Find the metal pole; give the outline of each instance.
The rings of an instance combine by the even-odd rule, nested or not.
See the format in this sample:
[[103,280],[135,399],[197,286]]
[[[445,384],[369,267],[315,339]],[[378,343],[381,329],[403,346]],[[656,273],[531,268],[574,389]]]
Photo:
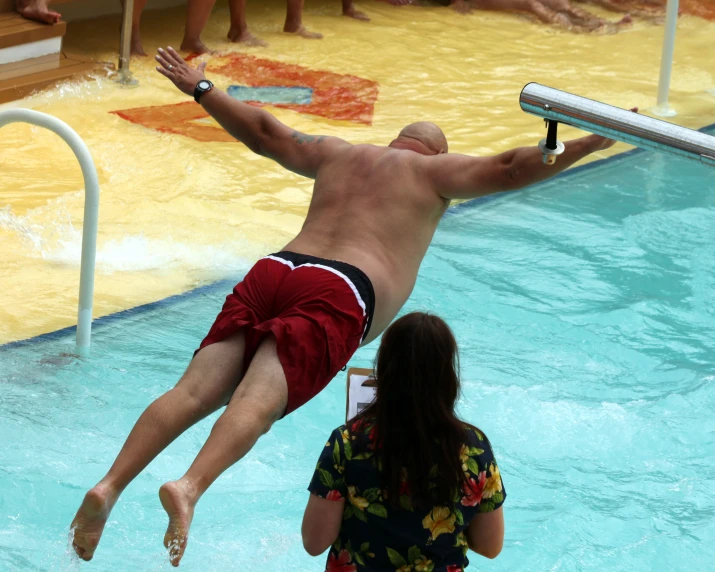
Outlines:
[[521,110],[552,122],[558,121],[599,135],[648,149],[675,155],[711,166],[715,166],[715,137],[653,118],[535,83],[530,83],[523,88],[520,97]]
[[97,172],[90,151],[77,133],[66,123],[48,114],[26,109],[10,109],[5,111],[0,111],[0,127],[15,122],[23,122],[45,128],[59,135],[71,148],[79,161],[83,175],[85,188],[85,196],[80,281],[76,343],[78,354],[87,355],[90,346],[91,334],[97,235],[98,229],[99,185]]
[[119,57],[117,82],[124,86],[134,86],[138,84],[137,80],[133,78],[130,70],[131,48],[132,30],[134,6],[134,0],[123,0],[122,22],[121,29]]
[[671,117],[677,115],[676,111],[670,107],[668,101],[674,50],[675,38],[679,8],[679,0],[668,0],[666,12],[666,20],[664,28],[664,39],[663,43],[660,76],[658,89],[657,104],[653,111],[656,115],[664,117]]

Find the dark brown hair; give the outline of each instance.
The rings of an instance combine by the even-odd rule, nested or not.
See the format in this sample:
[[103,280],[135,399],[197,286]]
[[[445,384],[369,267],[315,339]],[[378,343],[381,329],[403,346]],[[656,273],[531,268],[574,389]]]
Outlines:
[[386,489],[389,502],[399,506],[400,491],[405,491],[403,469],[413,502],[419,506],[452,505],[458,491],[462,490],[466,480],[459,457],[460,449],[465,440],[466,424],[457,417],[454,410],[460,392],[458,350],[455,338],[448,325],[440,317],[416,311],[395,321],[384,333],[375,360],[377,388],[375,401],[359,414],[352,426],[352,434],[366,422],[374,421],[375,456],[381,469],[383,489]]

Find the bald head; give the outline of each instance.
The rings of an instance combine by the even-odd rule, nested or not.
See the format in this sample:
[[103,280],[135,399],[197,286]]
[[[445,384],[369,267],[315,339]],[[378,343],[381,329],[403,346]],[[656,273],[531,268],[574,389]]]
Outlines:
[[[442,130],[436,125],[430,122],[416,122],[405,127],[400,133],[397,140],[392,142],[391,146],[396,147],[405,147],[399,144],[400,142],[407,143],[411,140],[419,142],[432,154],[448,153],[448,142]],[[418,149],[411,149],[416,151]]]

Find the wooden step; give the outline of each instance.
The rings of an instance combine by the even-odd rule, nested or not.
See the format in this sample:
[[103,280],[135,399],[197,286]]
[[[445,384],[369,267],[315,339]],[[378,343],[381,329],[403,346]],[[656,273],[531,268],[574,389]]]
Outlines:
[[62,22],[52,25],[43,24],[28,20],[15,13],[5,13],[0,15],[0,49],[8,48],[55,38],[62,38],[66,32],[66,23]]
[[2,65],[0,65],[0,81],[7,80],[14,78],[59,68],[60,64],[60,54],[51,54],[41,57],[28,59],[18,62]]
[[100,71],[107,68],[104,65],[79,56],[67,56],[62,53],[58,65],[53,69],[40,69],[49,62],[35,62],[36,69],[25,69],[29,74],[0,80],[0,104],[19,99],[64,80],[72,78],[76,79],[93,71]]

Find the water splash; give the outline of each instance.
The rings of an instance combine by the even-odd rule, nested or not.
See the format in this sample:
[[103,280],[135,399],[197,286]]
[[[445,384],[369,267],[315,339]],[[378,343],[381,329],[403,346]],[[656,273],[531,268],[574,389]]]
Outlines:
[[[214,275],[229,273],[248,268],[249,261],[240,255],[241,241],[234,241],[229,245],[200,245],[173,241],[171,237],[160,239],[150,238],[142,234],[111,239],[99,244],[97,254],[97,271],[106,274],[117,272],[161,271],[167,272],[182,268],[186,268]],[[29,250],[28,255],[41,258],[53,264],[78,267],[81,259],[82,232],[69,221],[69,215],[61,210],[51,225],[47,227],[34,223],[31,215],[21,216],[15,215],[9,206],[0,210],[0,229],[17,235]]]

